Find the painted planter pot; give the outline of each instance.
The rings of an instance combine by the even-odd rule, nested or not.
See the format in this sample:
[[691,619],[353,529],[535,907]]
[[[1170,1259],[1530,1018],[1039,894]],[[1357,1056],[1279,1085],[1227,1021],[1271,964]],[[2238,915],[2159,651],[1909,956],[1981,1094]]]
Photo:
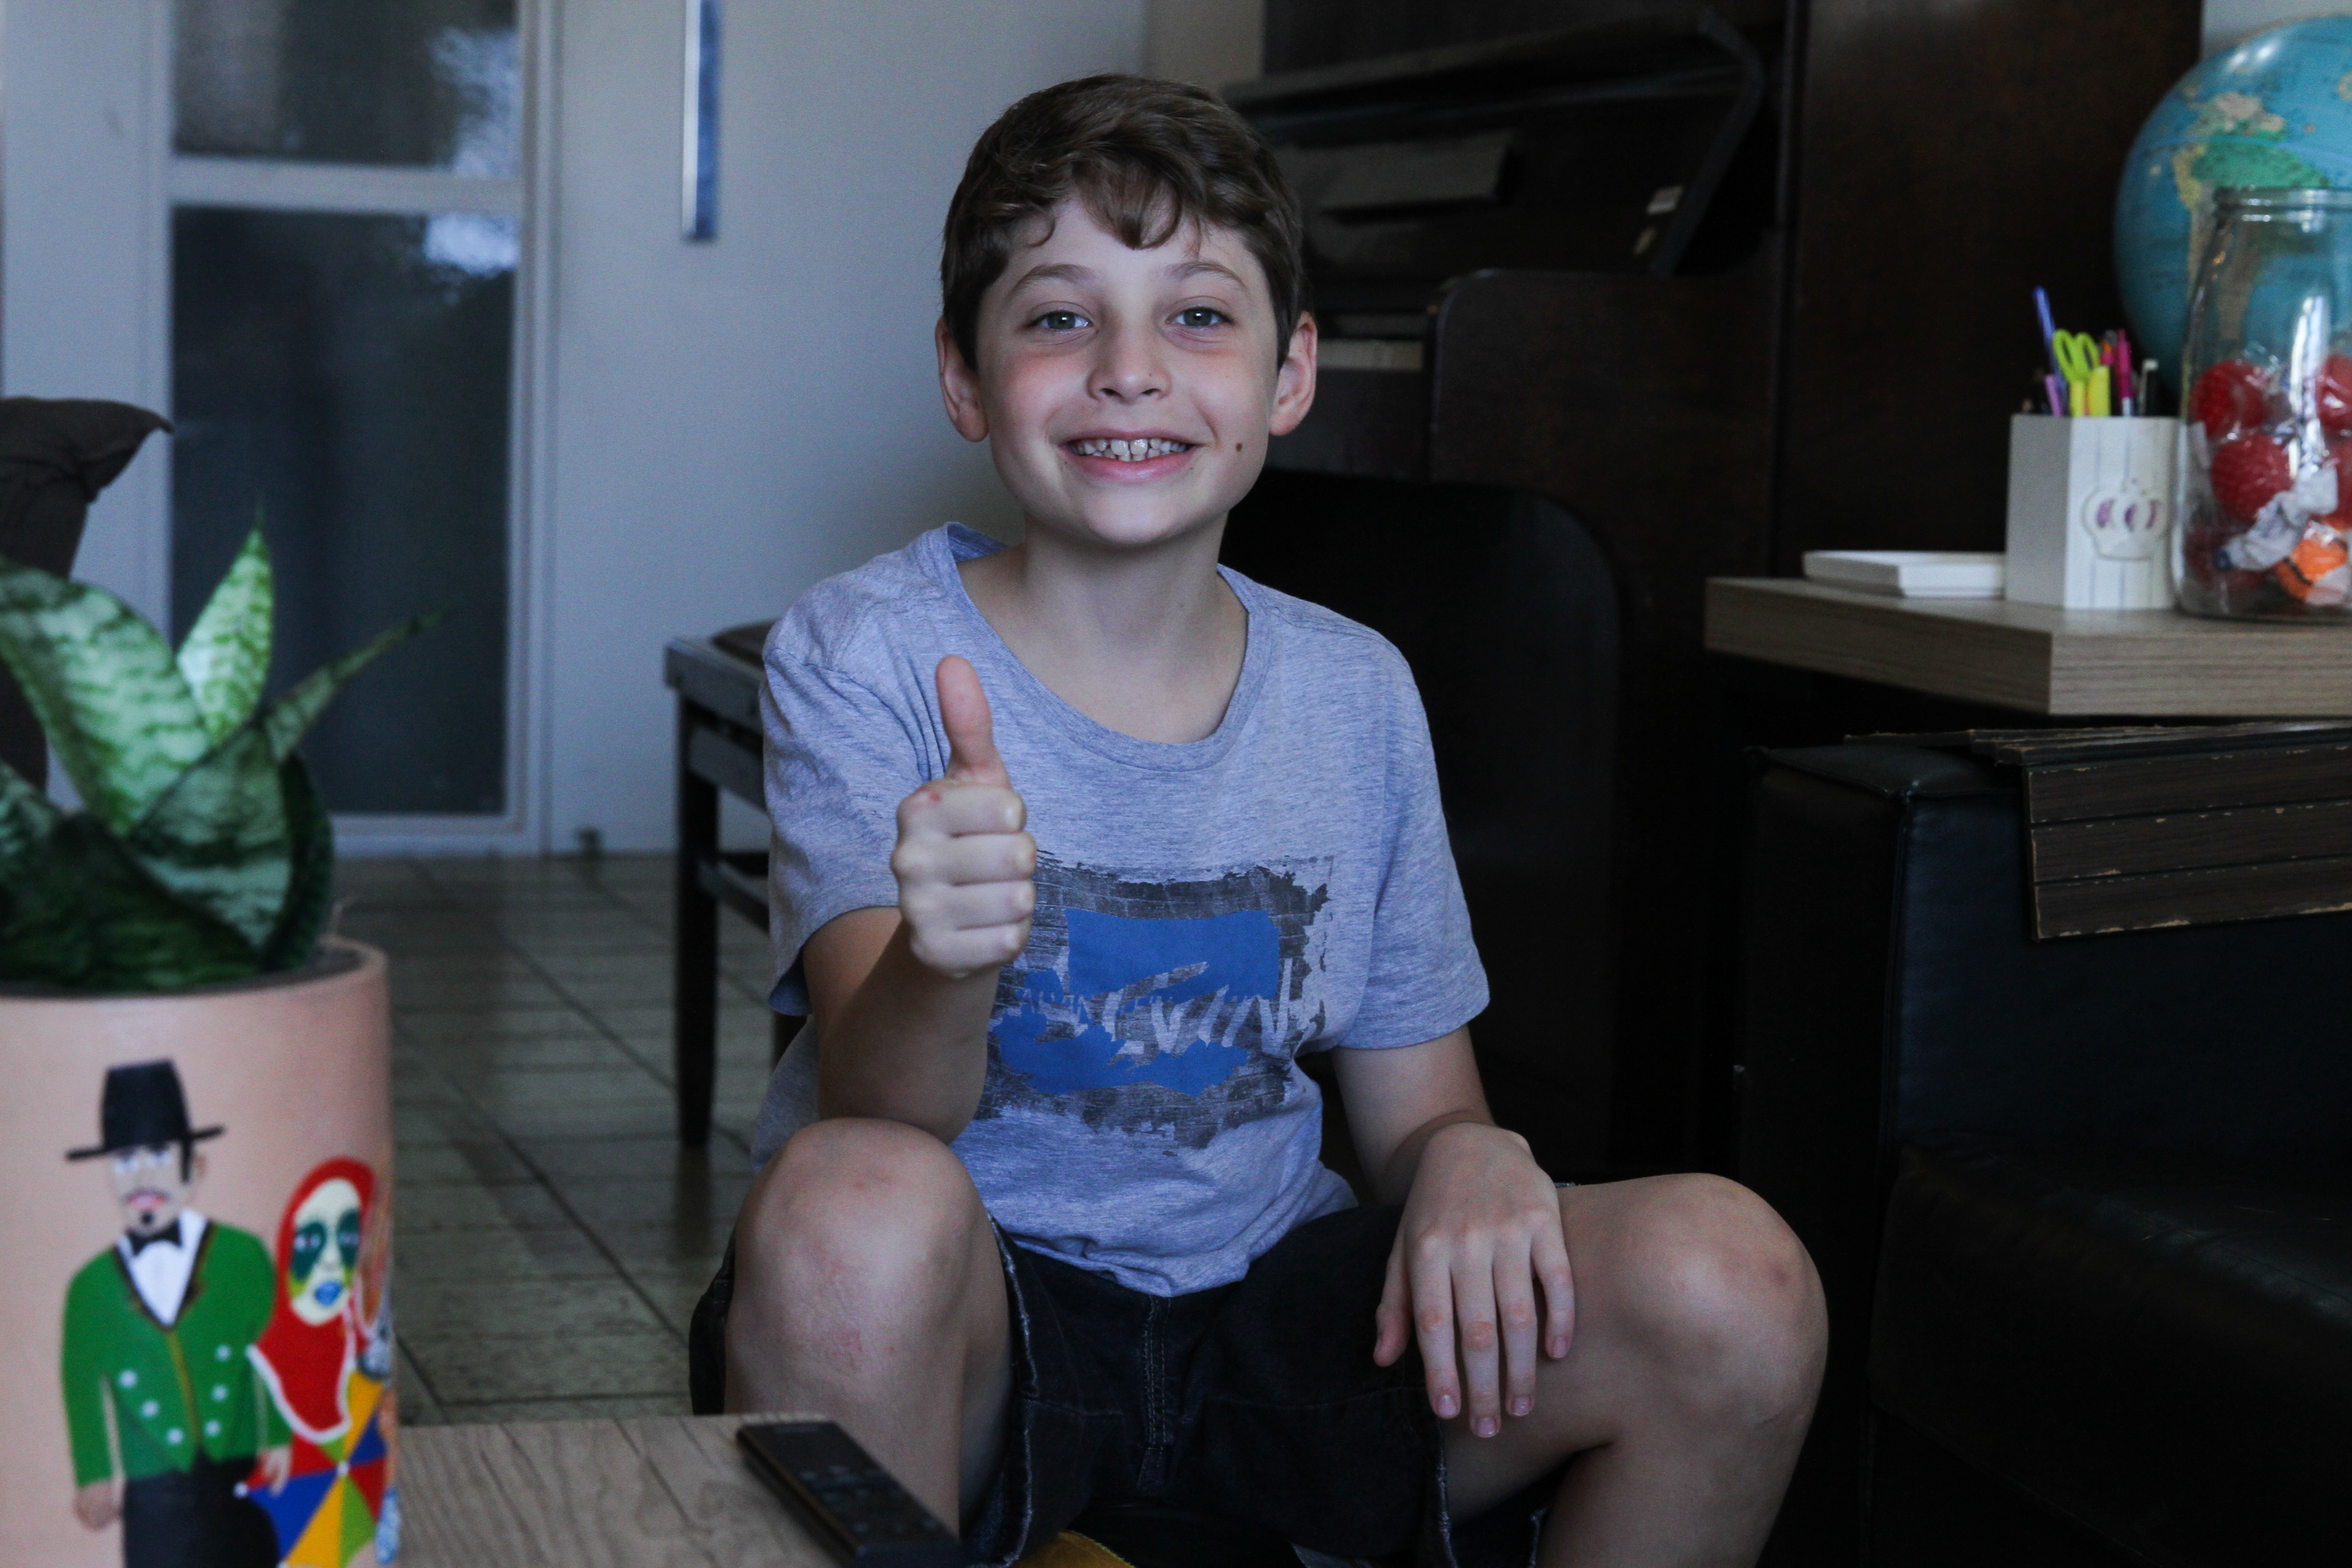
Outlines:
[[399,1536],[390,1283],[392,1169],[388,1002],[384,955],[361,944],[331,941],[309,970],[171,996],[70,997],[0,990],[0,1063],[5,1070],[0,1153],[0,1563],[62,1567],[348,1568],[391,1560]]

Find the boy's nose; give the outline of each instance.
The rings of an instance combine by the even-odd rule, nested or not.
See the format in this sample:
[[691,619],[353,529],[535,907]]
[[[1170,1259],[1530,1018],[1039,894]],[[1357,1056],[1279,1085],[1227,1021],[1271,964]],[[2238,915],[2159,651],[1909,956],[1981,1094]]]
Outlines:
[[1132,328],[1104,334],[1102,353],[1094,370],[1092,392],[1095,395],[1122,402],[1135,402],[1165,394],[1169,387],[1157,332]]

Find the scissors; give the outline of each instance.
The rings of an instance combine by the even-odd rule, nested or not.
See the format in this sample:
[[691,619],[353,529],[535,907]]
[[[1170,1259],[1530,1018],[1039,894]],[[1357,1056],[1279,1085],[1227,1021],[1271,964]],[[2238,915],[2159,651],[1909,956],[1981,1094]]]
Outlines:
[[2070,412],[2074,416],[2102,416],[2108,414],[2108,370],[2101,362],[2100,344],[2088,334],[2062,331],[2053,334],[2053,350],[2068,387]]

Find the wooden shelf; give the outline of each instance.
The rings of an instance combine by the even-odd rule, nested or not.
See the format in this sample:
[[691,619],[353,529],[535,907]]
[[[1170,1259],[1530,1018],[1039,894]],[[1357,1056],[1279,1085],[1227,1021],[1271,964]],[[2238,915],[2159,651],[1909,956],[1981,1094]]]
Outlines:
[[2168,610],[2121,611],[2069,610],[2003,600],[1917,600],[1846,590],[1796,578],[1716,578],[1707,583],[1704,645],[1710,651],[2036,713],[2088,717],[2275,718],[2352,716],[2352,626],[2300,626],[2203,619]]

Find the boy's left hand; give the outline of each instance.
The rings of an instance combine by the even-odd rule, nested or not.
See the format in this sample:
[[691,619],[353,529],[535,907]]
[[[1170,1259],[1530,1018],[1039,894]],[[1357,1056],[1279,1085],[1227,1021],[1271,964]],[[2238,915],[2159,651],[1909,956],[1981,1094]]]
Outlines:
[[1384,1367],[1398,1361],[1410,1340],[1418,1338],[1432,1406],[1444,1420],[1466,1411],[1470,1431],[1482,1437],[1499,1433],[1503,1413],[1524,1416],[1534,1409],[1539,1323],[1545,1354],[1555,1360],[1566,1356],[1573,1331],[1573,1286],[1555,1184],[1533,1161],[1523,1138],[1480,1121],[1449,1123],[1430,1136],[1420,1157],[1390,1261],[1377,1319],[1376,1362]]

